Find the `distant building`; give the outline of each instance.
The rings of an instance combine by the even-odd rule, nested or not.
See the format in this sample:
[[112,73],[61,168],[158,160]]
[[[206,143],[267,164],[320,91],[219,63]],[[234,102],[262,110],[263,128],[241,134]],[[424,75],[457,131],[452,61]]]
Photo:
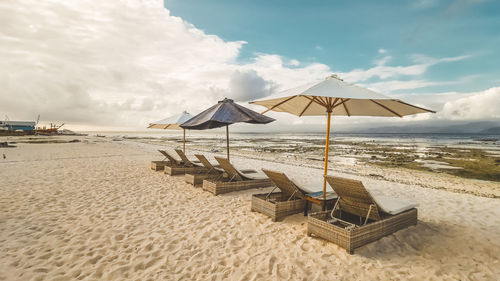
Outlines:
[[26,131],[33,131],[35,128],[36,123],[35,122],[27,121],[0,121],[0,130],[17,131],[17,130]]

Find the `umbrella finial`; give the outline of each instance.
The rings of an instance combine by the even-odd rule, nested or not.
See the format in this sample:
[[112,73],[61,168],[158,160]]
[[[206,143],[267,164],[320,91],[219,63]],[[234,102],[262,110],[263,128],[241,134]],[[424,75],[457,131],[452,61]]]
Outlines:
[[219,103],[234,102],[232,99],[225,98],[222,100],[217,102]]
[[344,80],[342,79],[336,74],[331,74],[331,75],[325,78],[325,80],[332,79],[336,79],[342,81]]

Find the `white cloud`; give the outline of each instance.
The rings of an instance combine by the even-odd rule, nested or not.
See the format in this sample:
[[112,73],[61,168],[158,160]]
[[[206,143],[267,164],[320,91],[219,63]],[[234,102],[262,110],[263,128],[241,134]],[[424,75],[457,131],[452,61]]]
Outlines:
[[293,60],[290,60],[288,64],[291,66],[299,66],[300,64],[301,63],[297,60],[295,59],[291,59]]
[[500,121],[500,87],[494,87],[483,91],[475,92],[467,92],[463,93],[459,92],[435,93],[421,94],[407,94],[393,95],[393,97],[400,99],[413,104],[435,110],[437,114],[426,114],[404,117],[408,120],[417,121],[417,120],[440,121],[471,121],[475,120]]
[[500,119],[500,87],[495,87],[481,92],[470,94],[468,96],[445,102],[442,110],[439,115],[440,118],[450,120],[469,120]]
[[140,118],[143,112],[134,112],[159,107],[165,112],[174,111],[187,105],[185,100],[207,92],[207,84],[201,81],[210,81],[211,85],[225,86],[228,80],[221,78],[233,72],[228,62],[235,61],[243,42],[226,42],[215,36],[205,34],[179,18],[173,17],[161,7],[153,7],[151,3],[147,5],[132,1],[125,2],[107,1],[22,1],[1,2],[2,23],[0,27],[0,68],[8,71],[0,80],[3,90],[0,96],[1,109],[16,119],[29,117],[41,113],[43,119],[109,124],[118,119],[129,123]]
[[414,62],[424,64],[431,66],[440,63],[451,62],[460,61],[471,57],[471,55],[465,55],[453,57],[438,58],[434,58],[421,54],[414,54],[410,56],[412,58]]
[[272,81],[267,81],[260,77],[255,70],[250,70],[242,72],[237,69],[231,76],[229,84],[229,90],[226,96],[230,96],[233,100],[238,101],[249,101],[253,99],[257,99],[265,96],[270,95],[274,87]]
[[415,64],[406,66],[388,66],[387,63],[393,58],[390,56],[385,56],[375,61],[375,66],[367,69],[358,69],[340,74],[341,77],[351,82],[362,82],[374,77],[381,79],[393,78],[403,76],[416,76],[424,74],[429,67],[441,63],[457,61],[463,60],[469,58],[467,55],[463,56],[440,58],[434,58],[418,54],[410,56]]
[[309,82],[327,77],[331,72],[330,68],[324,64],[314,63],[298,68],[288,68],[284,62],[282,57],[278,55],[260,54],[253,62],[242,66],[242,68],[246,70],[253,69],[261,76],[267,80],[273,81],[278,86],[275,90],[283,90],[286,88],[292,88]]
[[[392,80],[367,84],[364,85],[364,86],[379,92],[384,93],[388,93],[399,90],[403,90],[416,89],[428,87],[433,86],[439,86],[456,84],[459,82],[452,81],[454,82],[429,81],[421,79],[411,80],[406,81],[396,80]],[[362,85],[364,84],[359,84]]]
[[382,48],[381,47],[378,51],[379,54],[383,54],[387,53],[387,50]]

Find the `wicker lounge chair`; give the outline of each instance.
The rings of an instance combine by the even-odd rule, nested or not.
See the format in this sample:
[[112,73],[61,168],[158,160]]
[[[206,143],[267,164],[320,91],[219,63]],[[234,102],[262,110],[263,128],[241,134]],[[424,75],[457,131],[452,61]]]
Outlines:
[[167,166],[177,165],[181,165],[184,164],[180,161],[171,156],[167,151],[163,150],[158,150],[164,157],[165,158],[159,161],[152,161],[151,164],[151,169],[157,171],[165,170],[163,169]]
[[204,155],[200,154],[195,154],[195,155],[199,160],[200,163],[206,168],[207,168],[209,173],[222,173],[223,171],[220,167],[220,165],[218,164],[214,164],[207,159]]
[[[184,155],[184,157],[180,156],[179,152],[176,151],[179,156],[181,157],[181,160],[176,159],[176,158],[167,152],[165,151],[159,151],[163,154],[170,160],[168,166],[167,164],[164,168],[164,173],[172,176],[177,175],[183,175],[186,173],[190,172],[194,172],[200,169],[204,169],[204,168],[196,166]],[[185,160],[183,159],[182,158],[185,158]]]
[[196,186],[202,184],[204,179],[211,180],[217,180],[223,176],[223,171],[218,164],[214,165],[203,155],[199,154],[194,155],[199,159],[199,163],[206,169],[202,171],[198,171],[194,173],[185,173],[185,180],[186,182]]
[[416,204],[397,199],[383,196],[374,196],[369,193],[360,181],[331,176],[326,176],[327,181],[338,195],[339,199],[332,211],[322,212],[309,215],[308,219],[307,234],[318,236],[334,243],[345,249],[352,254],[355,249],[366,244],[377,240],[384,236],[389,235],[401,229],[417,224],[417,213]]
[[161,154],[165,156],[165,158],[169,160],[169,165],[172,166],[184,166],[184,162],[181,160],[179,160],[173,156],[165,150],[158,150]]
[[[309,186],[300,186],[288,178],[284,173],[265,169],[261,169],[269,178],[275,187],[273,189],[270,193],[264,194],[256,194],[252,195],[251,210],[254,211],[259,212],[271,217],[273,221],[279,220],[289,215],[295,214],[303,211],[307,215],[308,203],[308,199],[314,199],[314,202],[320,201],[320,203],[325,203],[327,202],[332,204],[337,200],[337,195],[333,192],[328,192],[326,196],[327,200],[323,202],[322,191],[322,183],[307,185]],[[281,192],[272,193],[277,187]]]
[[254,170],[237,170],[226,158],[214,157],[219,162],[220,166],[224,171],[227,177],[222,177],[216,180],[203,180],[203,189],[204,189],[216,195],[236,191],[249,189],[254,188],[258,188],[271,186],[271,182],[270,179]]

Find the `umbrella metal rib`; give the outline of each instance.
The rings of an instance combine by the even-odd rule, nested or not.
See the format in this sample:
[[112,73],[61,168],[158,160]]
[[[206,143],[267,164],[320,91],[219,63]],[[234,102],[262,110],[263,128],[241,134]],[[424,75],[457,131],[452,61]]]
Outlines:
[[299,115],[300,118],[304,113],[314,101],[315,98],[311,99],[310,101]]
[[431,113],[436,113],[436,111],[431,110],[420,107],[406,103],[406,102],[399,100],[396,101],[407,106],[413,107],[414,108],[418,108],[416,109],[427,111]]
[[350,116],[350,114],[345,103],[346,101],[350,100],[348,99],[345,101],[342,99],[342,104],[345,110],[347,115],[348,115],[349,118]]
[[261,113],[262,114],[263,114],[275,108],[284,103],[285,103],[294,98],[298,96],[293,96],[289,98],[284,100],[281,102],[273,106],[267,110]]
[[376,100],[371,99],[369,100],[376,104],[388,111],[399,117],[402,117],[402,115],[401,115],[387,107],[380,103],[375,101]]

